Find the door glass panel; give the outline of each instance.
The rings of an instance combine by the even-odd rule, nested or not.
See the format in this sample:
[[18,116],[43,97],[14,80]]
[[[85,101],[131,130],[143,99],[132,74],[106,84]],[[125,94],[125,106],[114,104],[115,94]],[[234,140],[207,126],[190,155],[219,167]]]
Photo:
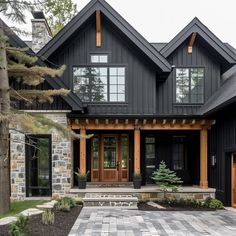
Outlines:
[[92,168],[95,169],[99,169],[99,141],[98,137],[96,137],[92,139],[92,153],[93,159]]
[[28,168],[30,168],[26,171],[28,172],[29,184],[28,188],[29,196],[49,196],[50,194],[50,159],[51,159],[49,154],[50,152],[49,148],[50,146],[50,142],[49,138],[30,138],[29,143],[33,145],[29,147],[27,151],[28,159]]
[[146,169],[146,181],[147,183],[151,183],[153,182],[151,178],[153,171],[155,171],[156,167],[155,150],[155,138],[153,137],[146,137],[145,140],[145,151]]
[[104,168],[107,169],[112,169],[116,168],[117,157],[116,155],[117,151],[116,148],[116,144],[117,142],[116,137],[104,137]]
[[122,169],[127,169],[128,165],[128,137],[126,136],[122,136],[121,139],[121,153],[122,157],[121,155],[122,163],[121,161],[122,167]]

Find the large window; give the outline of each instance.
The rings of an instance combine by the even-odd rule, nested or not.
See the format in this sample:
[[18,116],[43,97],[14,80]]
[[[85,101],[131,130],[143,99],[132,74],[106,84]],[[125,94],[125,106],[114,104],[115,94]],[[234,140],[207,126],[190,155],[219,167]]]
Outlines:
[[176,103],[184,103],[199,104],[204,103],[204,69],[202,68],[180,68],[176,69]]
[[73,77],[74,91],[83,101],[90,102],[125,102],[125,67],[73,67]]

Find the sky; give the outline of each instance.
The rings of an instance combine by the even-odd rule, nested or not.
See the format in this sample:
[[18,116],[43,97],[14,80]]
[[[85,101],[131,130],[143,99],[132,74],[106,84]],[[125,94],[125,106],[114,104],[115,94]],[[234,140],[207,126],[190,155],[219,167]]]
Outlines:
[[[181,30],[195,17],[197,17],[218,37],[224,42],[227,42],[236,48],[236,0],[169,0],[106,0],[117,11],[141,34],[150,42],[168,42]],[[90,0],[73,0],[76,4],[79,12]],[[21,25],[21,28],[31,31],[31,14],[27,14],[27,25]],[[5,19],[9,26],[13,24]],[[26,37],[20,36],[24,39]]]

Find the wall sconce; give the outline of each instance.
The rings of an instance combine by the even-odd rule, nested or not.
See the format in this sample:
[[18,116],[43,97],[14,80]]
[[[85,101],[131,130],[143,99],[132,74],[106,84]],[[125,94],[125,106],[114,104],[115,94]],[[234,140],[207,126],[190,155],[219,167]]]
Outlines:
[[211,158],[211,166],[213,166],[213,168],[216,164],[216,155],[212,155]]

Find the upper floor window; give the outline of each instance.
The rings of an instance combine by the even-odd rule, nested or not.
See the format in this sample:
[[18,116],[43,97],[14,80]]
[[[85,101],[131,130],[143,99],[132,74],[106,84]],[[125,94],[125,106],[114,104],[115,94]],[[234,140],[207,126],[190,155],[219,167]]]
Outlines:
[[91,63],[108,63],[108,55],[104,54],[95,54],[91,55]]
[[78,94],[82,101],[89,102],[125,102],[125,67],[73,67],[73,81],[74,89],[73,87],[74,92]]
[[202,68],[180,68],[176,69],[176,103],[186,103],[199,104],[204,103],[204,69]]

